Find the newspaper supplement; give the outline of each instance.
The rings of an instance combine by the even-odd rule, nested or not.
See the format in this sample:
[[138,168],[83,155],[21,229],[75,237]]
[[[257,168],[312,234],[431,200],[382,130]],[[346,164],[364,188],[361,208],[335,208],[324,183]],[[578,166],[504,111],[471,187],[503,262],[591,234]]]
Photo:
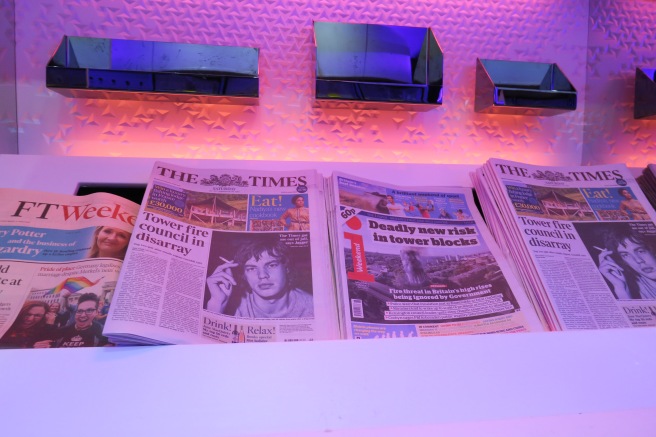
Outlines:
[[329,269],[325,268],[328,246],[321,180],[314,171],[258,172],[247,170],[199,169],[182,167],[158,161],[154,166],[135,226],[134,235],[117,286],[116,297],[104,331],[114,342],[125,344],[173,344],[295,341],[337,338],[336,303]]
[[59,348],[105,346],[113,345],[101,334],[113,297],[116,283],[137,216],[138,205],[121,197],[104,193],[80,196],[14,189],[0,189],[0,299],[0,348]]
[[474,205],[471,189],[457,187],[441,188],[400,188],[335,172],[332,177],[333,203],[332,207],[334,244],[343,334],[348,338],[426,337],[442,335],[523,332],[541,328],[532,308],[494,243]]
[[491,158],[474,176],[475,185],[481,189],[482,204],[487,218],[489,210],[492,231],[501,244],[507,247],[545,325],[551,330],[656,326],[656,229],[653,209],[639,188],[634,177],[625,165],[562,167],[542,167]]

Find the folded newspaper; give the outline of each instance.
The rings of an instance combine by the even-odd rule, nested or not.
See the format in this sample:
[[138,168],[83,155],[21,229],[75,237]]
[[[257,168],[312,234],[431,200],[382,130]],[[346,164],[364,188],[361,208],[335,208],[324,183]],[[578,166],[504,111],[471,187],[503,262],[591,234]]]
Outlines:
[[138,212],[138,205],[121,197],[102,193],[85,196],[78,196],[13,189],[0,189],[0,299],[0,348],[62,348],[112,345],[102,333],[118,276]]
[[255,170],[204,169],[182,167],[163,162],[155,162],[135,225],[135,230],[118,283],[104,332],[111,340],[119,344],[173,344],[295,341],[339,338],[336,307],[330,266],[322,179],[315,171],[268,172]]
[[642,174],[637,177],[637,181],[640,187],[654,209],[656,206],[656,164],[650,164],[645,168],[643,169]]
[[456,187],[398,187],[335,172],[329,182],[329,212],[334,253],[337,288],[343,337],[356,339],[400,337],[421,337],[445,335],[523,332],[542,329],[533,309],[523,290],[487,229],[475,205],[471,189]]
[[630,170],[623,164],[592,166],[546,167],[496,159],[491,159],[472,176],[483,210],[493,234],[501,246],[507,249],[533,302],[544,325],[551,330],[584,329],[656,326],[656,214],[640,189]]

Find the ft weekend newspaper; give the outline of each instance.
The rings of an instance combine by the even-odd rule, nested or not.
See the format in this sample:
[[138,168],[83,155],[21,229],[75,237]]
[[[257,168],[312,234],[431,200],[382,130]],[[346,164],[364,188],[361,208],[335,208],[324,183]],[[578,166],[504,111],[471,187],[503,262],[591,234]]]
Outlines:
[[121,197],[104,193],[80,196],[14,189],[0,189],[0,299],[0,348],[64,348],[112,345],[101,332],[114,296],[115,287],[136,219],[138,205]]

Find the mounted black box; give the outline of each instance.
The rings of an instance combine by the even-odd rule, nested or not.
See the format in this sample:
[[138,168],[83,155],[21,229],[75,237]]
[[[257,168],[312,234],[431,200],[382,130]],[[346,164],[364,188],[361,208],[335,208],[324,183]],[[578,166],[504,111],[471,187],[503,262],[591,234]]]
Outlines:
[[231,103],[254,104],[259,94],[258,61],[260,51],[255,48],[218,46],[165,42],[139,41],[99,38],[73,37],[65,36],[46,68],[46,87],[70,97],[122,99],[161,100],[208,103]]
[[547,63],[491,60],[487,59],[477,59],[476,74],[475,111],[482,113],[526,115],[553,115],[567,111],[575,110],[577,105],[577,93],[574,87],[556,64]]
[[314,22],[314,31],[316,50],[316,100],[376,102],[402,104],[437,105],[442,104],[443,76],[443,54],[431,30],[427,28],[365,24],[351,24],[327,22]]
[[655,81],[656,77],[656,69],[640,68],[636,68],[635,85],[634,112],[634,119],[640,119],[644,118],[648,119],[652,119],[656,118],[656,85]]

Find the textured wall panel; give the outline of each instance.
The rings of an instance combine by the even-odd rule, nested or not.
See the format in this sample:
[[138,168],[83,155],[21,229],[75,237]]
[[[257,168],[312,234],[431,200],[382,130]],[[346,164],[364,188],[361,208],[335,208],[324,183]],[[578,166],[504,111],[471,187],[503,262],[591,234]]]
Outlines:
[[[405,162],[480,163],[492,156],[542,163],[578,163],[582,155],[588,11],[588,0],[505,0],[501,1],[353,0],[154,0],[24,0],[17,3],[20,153],[32,154],[197,157],[201,158]],[[106,101],[66,98],[45,88],[45,65],[63,35],[136,39],[260,47],[260,103],[255,107],[240,106]],[[372,23],[431,27],[445,54],[444,105],[425,112],[367,110],[351,105],[345,108],[319,109],[313,103],[314,59],[312,20]],[[580,93],[578,110],[549,117],[476,114],[474,108],[475,58],[557,62]]]
[[587,94],[584,139],[583,163],[589,164],[622,162],[634,167],[644,167],[649,163],[656,163],[656,120],[634,119],[634,112],[635,68],[656,68],[656,41],[653,36],[656,25],[656,1],[593,0],[590,6],[590,33],[588,53]]
[[17,122],[16,89],[15,41],[15,22],[14,18],[15,6],[14,0],[0,0],[0,153],[17,153],[18,149]]

